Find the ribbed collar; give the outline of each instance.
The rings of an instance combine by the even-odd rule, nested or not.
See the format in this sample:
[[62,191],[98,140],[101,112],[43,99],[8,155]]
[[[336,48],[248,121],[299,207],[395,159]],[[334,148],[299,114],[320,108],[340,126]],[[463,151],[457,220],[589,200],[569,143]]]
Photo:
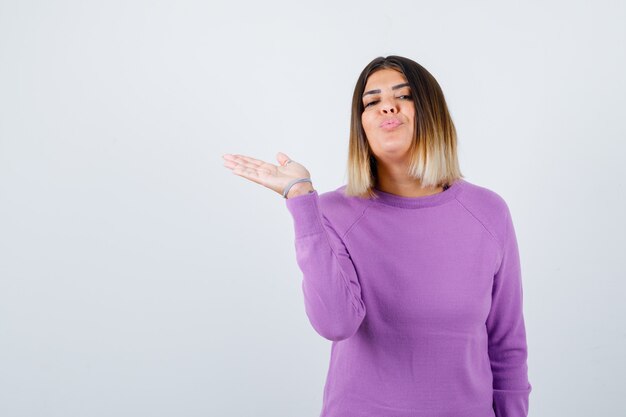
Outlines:
[[378,197],[373,199],[375,202],[393,206],[410,209],[435,206],[443,204],[454,199],[461,190],[466,182],[463,178],[459,178],[452,183],[446,190],[435,194],[425,196],[413,197],[406,197],[384,192],[375,188],[373,190]]

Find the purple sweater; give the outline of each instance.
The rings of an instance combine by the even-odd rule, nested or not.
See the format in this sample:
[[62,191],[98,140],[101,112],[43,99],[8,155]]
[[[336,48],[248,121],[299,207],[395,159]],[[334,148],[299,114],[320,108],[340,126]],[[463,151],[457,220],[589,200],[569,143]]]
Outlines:
[[444,192],[422,197],[404,197],[376,190],[377,200],[343,195],[344,186],[318,196],[317,191],[287,199],[286,205],[294,220],[296,260],[303,274],[302,287],[306,314],[315,331],[332,342],[329,368],[324,389],[321,417],[527,417],[531,387],[527,373],[527,354],[520,261],[513,222],[506,202],[497,193],[459,178]]

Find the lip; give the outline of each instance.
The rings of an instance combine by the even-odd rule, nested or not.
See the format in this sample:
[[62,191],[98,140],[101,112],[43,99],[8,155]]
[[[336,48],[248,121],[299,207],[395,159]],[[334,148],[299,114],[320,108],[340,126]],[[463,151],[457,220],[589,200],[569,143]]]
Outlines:
[[381,123],[379,127],[386,130],[390,130],[395,128],[401,125],[402,123],[399,119],[395,118],[390,118],[385,120]]

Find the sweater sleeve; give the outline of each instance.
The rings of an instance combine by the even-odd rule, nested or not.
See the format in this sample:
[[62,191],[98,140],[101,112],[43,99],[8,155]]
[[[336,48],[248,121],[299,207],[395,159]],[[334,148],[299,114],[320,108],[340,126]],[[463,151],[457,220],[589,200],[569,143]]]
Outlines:
[[365,307],[361,297],[361,290],[356,271],[349,254],[340,236],[320,210],[320,198],[316,189],[313,192],[286,199],[286,205],[294,220],[296,261],[303,274],[302,286],[306,313],[312,326],[320,335],[329,340],[337,341],[349,338],[357,331],[365,315]]
[[514,228],[509,209],[505,205],[506,209],[505,229],[500,264],[494,277],[492,292],[492,301],[491,308],[486,324],[488,335],[488,350],[493,377],[493,407],[497,417],[527,417],[529,407],[529,395],[532,389],[527,376],[527,351],[526,336],[523,312],[523,295],[519,252]]

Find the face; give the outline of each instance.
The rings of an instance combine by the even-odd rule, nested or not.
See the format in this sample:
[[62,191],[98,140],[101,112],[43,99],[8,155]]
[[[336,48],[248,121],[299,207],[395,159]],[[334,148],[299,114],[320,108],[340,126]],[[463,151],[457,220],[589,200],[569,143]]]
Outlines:
[[377,159],[388,162],[397,162],[402,160],[407,154],[413,138],[414,128],[415,108],[407,81],[403,74],[393,69],[383,69],[370,74],[367,80],[362,99],[364,108],[361,118],[364,131],[371,149]]

